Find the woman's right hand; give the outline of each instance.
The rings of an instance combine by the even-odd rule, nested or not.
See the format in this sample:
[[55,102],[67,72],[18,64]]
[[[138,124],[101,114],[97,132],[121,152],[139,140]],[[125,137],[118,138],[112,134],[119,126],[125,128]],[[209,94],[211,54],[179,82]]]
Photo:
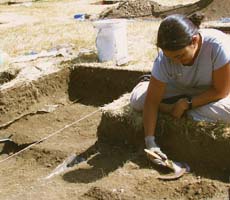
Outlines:
[[189,107],[187,101],[187,99],[186,98],[182,98],[178,100],[174,105],[172,109],[171,114],[173,117],[178,118],[178,119],[182,117],[184,113]]

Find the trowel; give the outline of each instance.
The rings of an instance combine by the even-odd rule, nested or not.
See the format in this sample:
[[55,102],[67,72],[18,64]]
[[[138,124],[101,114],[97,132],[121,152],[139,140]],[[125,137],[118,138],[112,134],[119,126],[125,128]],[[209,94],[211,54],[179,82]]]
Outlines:
[[190,171],[190,169],[188,165],[186,164],[184,164],[167,159],[163,159],[157,154],[152,151],[148,150],[149,149],[144,149],[144,150],[147,154],[147,155],[150,160],[153,159],[158,159],[162,161],[162,165],[161,166],[168,168],[173,171],[173,174],[165,175],[160,175],[156,178],[163,180],[175,180],[181,177],[186,173]]

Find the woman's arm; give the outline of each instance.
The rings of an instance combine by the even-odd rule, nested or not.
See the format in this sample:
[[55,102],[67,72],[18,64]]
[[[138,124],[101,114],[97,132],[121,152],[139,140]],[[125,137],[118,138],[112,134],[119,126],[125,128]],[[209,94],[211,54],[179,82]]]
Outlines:
[[[212,87],[203,93],[199,95],[192,98],[192,106],[193,108],[201,106],[218,100],[224,98],[230,94],[230,64],[228,63],[222,67],[214,71],[213,70],[212,81]],[[174,105],[171,115],[179,119],[188,108],[188,104],[187,99],[181,99],[179,100]]]
[[157,115],[159,108],[159,106],[165,91],[166,84],[158,80],[152,76],[149,84],[145,101],[143,113],[144,127],[145,132],[145,136],[153,136],[155,133],[155,129],[156,125]]
[[220,99],[224,98],[230,94],[230,63],[227,63],[222,67],[214,71],[213,70],[212,83],[212,87],[205,92],[199,95],[194,97],[192,100],[193,107],[196,107],[204,105],[208,103],[216,101]]

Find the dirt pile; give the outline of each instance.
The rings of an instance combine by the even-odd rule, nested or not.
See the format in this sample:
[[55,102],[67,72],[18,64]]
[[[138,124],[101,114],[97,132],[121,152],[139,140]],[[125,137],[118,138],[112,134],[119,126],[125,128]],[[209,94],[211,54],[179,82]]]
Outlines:
[[136,0],[130,1],[122,2],[112,8],[110,8],[101,13],[100,18],[134,18],[149,17],[154,18],[161,17],[161,18],[171,14],[178,13],[182,14],[189,15],[197,11],[199,11],[205,15],[205,20],[217,20],[221,18],[230,16],[230,7],[226,6],[229,2],[229,0],[225,0],[221,1],[217,0],[209,0],[207,1],[201,0],[193,4],[172,6],[164,6],[157,3],[153,1],[147,0]]
[[132,1],[122,2],[118,5],[108,9],[109,10],[106,10],[100,14],[100,18],[136,18],[140,17],[151,16],[152,14],[152,8],[151,4],[149,0],[134,0],[136,1]]
[[230,17],[230,7],[228,6],[229,4],[229,0],[213,0],[213,2],[208,6],[202,10],[201,11],[205,16],[206,20],[217,20],[221,18],[228,17]]

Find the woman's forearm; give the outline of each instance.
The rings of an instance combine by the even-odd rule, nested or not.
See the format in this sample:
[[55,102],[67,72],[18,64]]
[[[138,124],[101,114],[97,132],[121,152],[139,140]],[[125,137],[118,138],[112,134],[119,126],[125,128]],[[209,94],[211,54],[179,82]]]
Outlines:
[[192,104],[193,108],[201,106],[207,104],[211,102],[218,101],[220,99],[225,98],[228,94],[229,96],[229,93],[225,93],[217,91],[215,88],[211,88],[209,89],[205,92],[199,95],[192,98]]
[[150,103],[146,102],[144,107],[143,114],[144,126],[145,136],[153,136],[155,133],[156,122],[157,120],[158,106]]
[[162,99],[163,95],[165,91],[166,84],[156,79],[152,76],[149,84],[145,101],[143,113],[143,116],[145,136],[153,136],[155,133],[155,129],[156,125],[157,117],[158,112],[160,103]]
[[196,107],[204,105],[218,100],[224,98],[228,96],[230,92],[230,63],[227,63],[227,64],[214,71],[213,70],[212,81],[212,87],[205,92],[199,95],[194,97],[192,100],[193,107]]

